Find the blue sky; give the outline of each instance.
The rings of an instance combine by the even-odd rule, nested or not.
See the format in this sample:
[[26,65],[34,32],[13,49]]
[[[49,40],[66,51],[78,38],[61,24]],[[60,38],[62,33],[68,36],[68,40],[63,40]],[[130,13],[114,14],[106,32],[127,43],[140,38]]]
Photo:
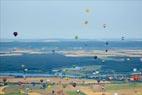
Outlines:
[[[140,0],[1,0],[1,12],[0,17],[1,15],[0,36],[1,38],[12,39],[54,39],[59,38],[68,39],[72,39],[75,37],[74,36],[78,35],[80,39],[116,39],[121,38],[123,35],[125,38],[132,39],[142,39],[142,1]],[[16,31],[20,34],[15,38],[12,34],[15,30]],[[85,12],[86,8],[90,10],[89,14]],[[84,21],[88,21],[88,25],[83,24]],[[106,24],[106,29],[103,28],[103,24]]]

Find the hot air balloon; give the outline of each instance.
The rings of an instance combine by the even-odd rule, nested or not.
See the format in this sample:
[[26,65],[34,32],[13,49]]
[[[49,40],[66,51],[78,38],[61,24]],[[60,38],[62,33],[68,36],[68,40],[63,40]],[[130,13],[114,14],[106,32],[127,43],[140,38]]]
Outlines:
[[106,28],[106,24],[103,24],[103,28]]
[[118,93],[114,93],[113,95],[118,95]]
[[121,40],[124,40],[124,37],[121,37]]
[[75,87],[76,87],[76,83],[72,83],[72,86]]
[[97,80],[98,85],[100,82],[100,80]]
[[67,87],[67,84],[62,84],[62,87],[65,88]]
[[73,65],[73,68],[77,67],[75,66],[77,65]]
[[51,85],[47,85],[49,86],[46,88],[50,89],[51,87]]
[[128,61],[131,59],[129,58],[125,59]]
[[7,82],[7,78],[3,78],[2,80],[3,80],[4,85],[8,84],[5,82]]
[[40,82],[43,83],[43,79],[40,79]]
[[24,68],[26,66],[22,64],[21,67]]
[[94,59],[97,59],[99,57],[95,56],[94,55]]
[[102,63],[106,62],[104,61],[106,60],[102,60]]
[[133,68],[133,72],[136,72],[138,70],[135,68]]
[[53,55],[55,52],[55,50],[52,50]]
[[88,21],[85,21],[84,24],[87,25],[88,23]]
[[107,48],[105,51],[106,52],[108,52]]
[[86,13],[90,13],[90,9],[86,9],[85,11]]
[[136,81],[140,80],[140,76],[138,75],[133,75],[132,77],[134,81]]
[[18,85],[20,85],[24,84],[24,83],[20,81],[19,80]]
[[81,93],[80,92],[79,88],[77,91],[76,89],[77,93]]
[[91,14],[91,10],[92,9],[88,8],[84,10],[86,15],[90,15]]
[[29,70],[25,68],[24,71],[27,72]]
[[13,36],[14,34],[15,38],[18,34],[18,32],[13,32]]
[[78,36],[75,36],[75,39],[78,40]]
[[96,75],[97,74],[101,73],[99,71],[95,71]]
[[56,93],[54,92],[56,91],[52,90],[52,94]]
[[108,45],[110,43],[107,42],[104,44]]

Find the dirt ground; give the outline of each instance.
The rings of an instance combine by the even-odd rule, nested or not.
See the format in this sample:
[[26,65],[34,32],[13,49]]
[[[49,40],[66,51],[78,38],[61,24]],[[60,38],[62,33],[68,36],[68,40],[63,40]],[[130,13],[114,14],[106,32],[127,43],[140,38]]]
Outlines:
[[[142,95],[142,83],[137,87],[129,89],[131,88],[129,87],[125,87],[125,89],[122,88],[118,89],[112,89],[111,87],[110,91],[108,88],[107,91],[104,87],[104,90],[102,90],[102,85],[100,84],[97,84],[96,80],[83,79],[79,79],[63,78],[55,78],[57,77],[49,78],[25,78],[27,79],[19,78],[15,78],[9,77],[11,78],[7,78],[7,82],[12,83],[15,83],[11,85],[4,86],[0,86],[0,95],[6,95],[7,91],[16,91],[21,90],[21,93],[25,93],[25,88],[28,87],[33,89],[27,93],[30,95],[53,95],[52,93],[53,89],[56,95],[62,95],[64,92],[64,95],[71,95],[73,94],[68,94],[65,92],[70,91],[76,91],[78,90],[82,92],[86,95]],[[41,89],[40,86],[41,86],[40,81],[42,79],[44,84],[45,83],[47,82],[50,83],[56,83],[53,85],[48,85],[48,87],[44,89]],[[105,88],[106,87],[110,86],[112,84],[109,82],[103,82],[102,84],[105,84]],[[22,88],[17,84],[15,84],[16,83],[19,83],[17,82],[22,82],[24,86],[25,84],[26,86]],[[32,83],[33,82],[38,83],[36,87],[35,85],[35,88],[32,88],[33,87],[30,83]],[[77,83],[75,87],[74,88],[72,84],[69,84],[73,82]],[[0,78],[0,82],[2,83],[3,82],[2,78]],[[112,87],[115,86],[114,84]],[[118,83],[117,87],[119,85]],[[122,85],[121,83],[120,85]]]

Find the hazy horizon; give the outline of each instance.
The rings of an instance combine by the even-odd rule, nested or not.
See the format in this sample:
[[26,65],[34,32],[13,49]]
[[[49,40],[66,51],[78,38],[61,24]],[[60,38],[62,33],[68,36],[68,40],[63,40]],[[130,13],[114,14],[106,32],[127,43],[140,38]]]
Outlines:
[[107,41],[119,41],[123,42],[132,41],[142,41],[142,39],[130,39],[122,40],[118,38],[114,39],[77,39],[79,40],[71,39],[61,38],[57,38],[55,39],[0,39],[0,42],[51,42],[64,41],[77,41],[75,42],[80,41],[85,41],[83,42],[88,41],[104,41],[102,42]]

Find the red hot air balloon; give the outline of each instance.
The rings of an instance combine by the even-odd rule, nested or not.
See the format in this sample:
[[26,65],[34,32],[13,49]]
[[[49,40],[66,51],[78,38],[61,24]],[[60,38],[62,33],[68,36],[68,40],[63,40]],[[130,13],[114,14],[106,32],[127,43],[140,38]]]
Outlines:
[[13,34],[15,37],[19,34],[17,32],[13,32]]
[[134,81],[136,81],[140,80],[140,79],[139,75],[134,75],[132,76]]

